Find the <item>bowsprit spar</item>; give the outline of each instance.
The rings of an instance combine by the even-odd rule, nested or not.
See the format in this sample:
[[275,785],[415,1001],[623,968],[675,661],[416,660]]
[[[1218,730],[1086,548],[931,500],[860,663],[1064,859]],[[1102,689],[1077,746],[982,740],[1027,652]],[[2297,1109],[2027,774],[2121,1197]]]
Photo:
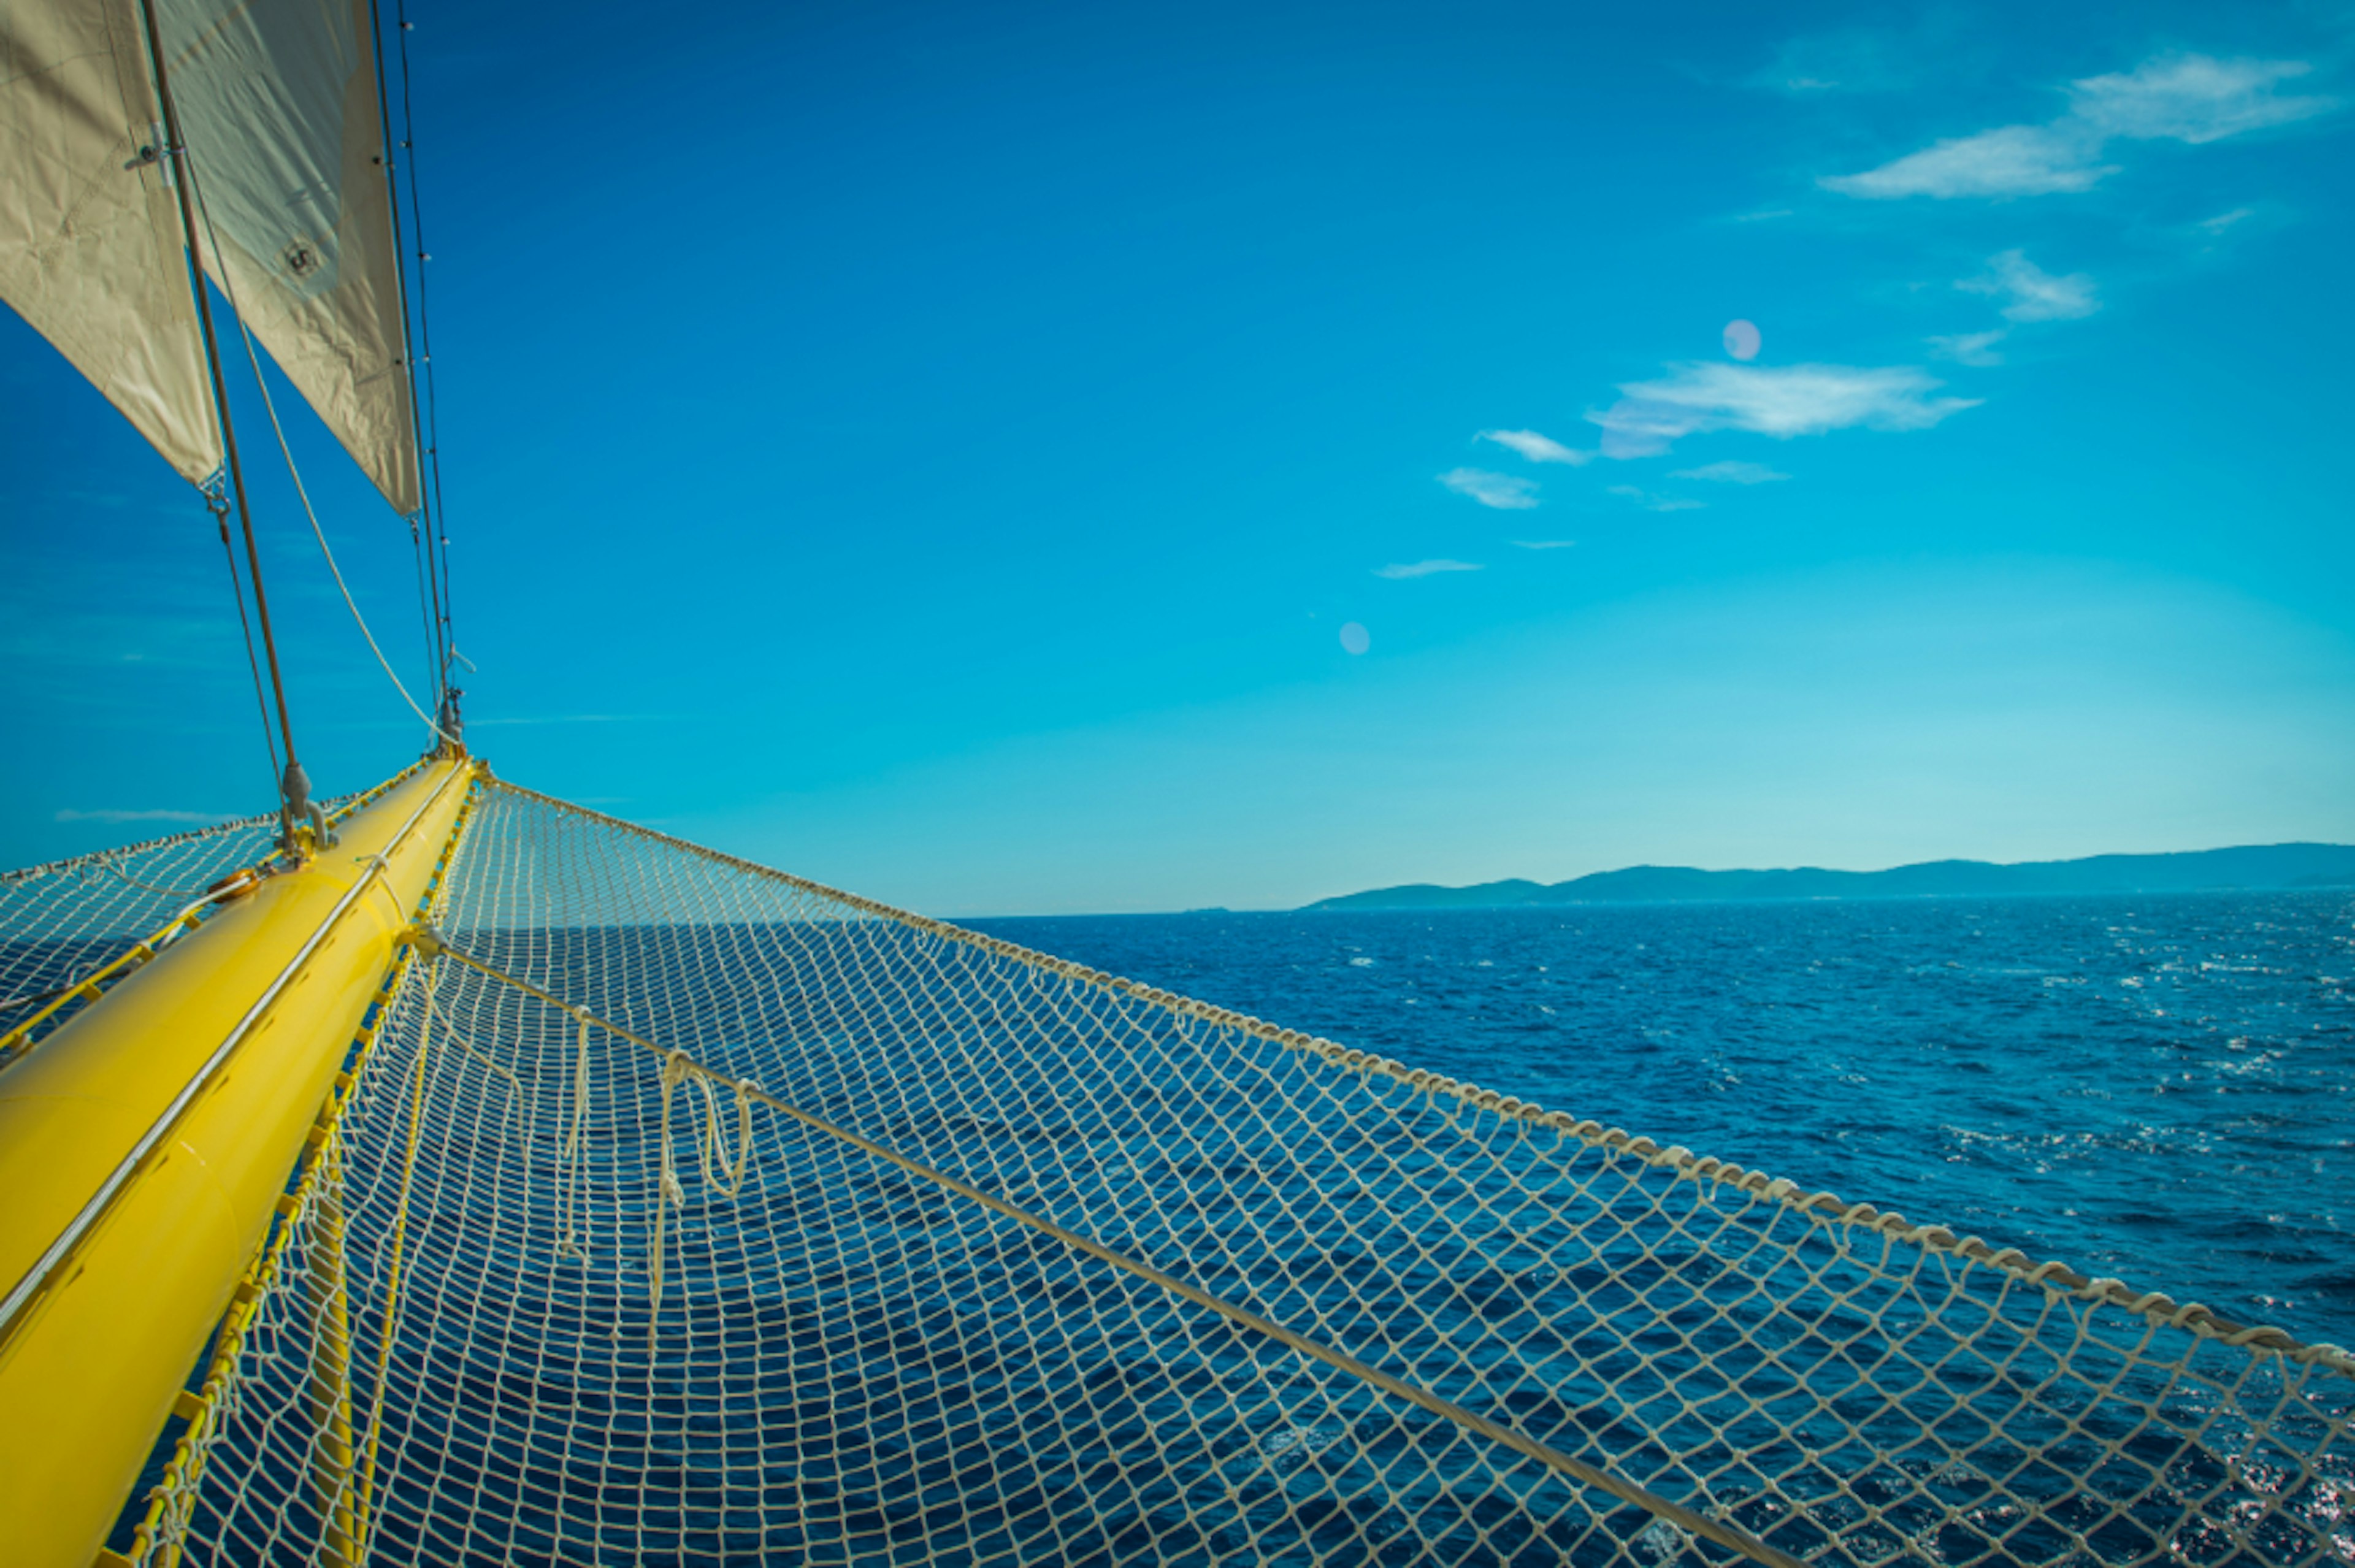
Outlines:
[[255,371],[263,347],[415,530],[430,660],[429,754],[362,795],[314,801],[273,680],[282,797],[266,816],[0,878],[0,1508],[12,1563],[496,1563],[1189,1562],[2343,1564],[2355,1561],[2355,1358],[2182,1304],[719,855],[498,780],[460,741],[438,504],[411,368],[426,360],[394,188],[376,14],[357,0],[25,0],[8,13],[0,110],[0,289],[245,536],[243,570],[273,674],[277,658],[229,418],[209,279]]

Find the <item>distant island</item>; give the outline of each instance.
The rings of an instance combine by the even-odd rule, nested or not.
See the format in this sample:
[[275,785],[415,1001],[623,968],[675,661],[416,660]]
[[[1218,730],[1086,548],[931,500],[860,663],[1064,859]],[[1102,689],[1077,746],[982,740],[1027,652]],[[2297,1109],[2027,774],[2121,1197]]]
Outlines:
[[2179,853],[2098,856],[2076,859],[2004,864],[1956,859],[1921,863],[1876,871],[1848,871],[1816,869],[1706,870],[1693,868],[1638,866],[1549,884],[1517,879],[1457,888],[1419,883],[1363,891],[1313,902],[1305,911],[1512,907],[1599,903],[2292,890],[2355,886],[2355,846],[2296,842]]

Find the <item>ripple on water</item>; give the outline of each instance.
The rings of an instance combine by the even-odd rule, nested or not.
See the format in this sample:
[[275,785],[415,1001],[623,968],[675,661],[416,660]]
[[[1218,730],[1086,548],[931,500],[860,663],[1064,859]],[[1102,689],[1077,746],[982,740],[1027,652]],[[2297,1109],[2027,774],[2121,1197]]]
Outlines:
[[971,922],[1009,939],[1517,1095],[2020,1247],[2313,1338],[2355,1344],[2355,905],[2343,891],[2125,898],[1832,901],[1420,912],[1072,917]]

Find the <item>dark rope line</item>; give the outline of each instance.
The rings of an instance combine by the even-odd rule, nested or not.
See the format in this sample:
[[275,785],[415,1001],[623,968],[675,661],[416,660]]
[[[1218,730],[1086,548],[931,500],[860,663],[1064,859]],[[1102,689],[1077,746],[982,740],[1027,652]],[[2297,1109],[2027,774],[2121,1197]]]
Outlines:
[[[383,50],[383,29],[378,0],[369,0],[368,13],[376,55],[376,81],[386,190],[391,221],[392,259],[401,303],[403,360],[405,364],[412,451],[418,461],[419,504],[416,515],[422,521],[423,568],[430,603],[431,654],[433,663],[432,687],[437,711],[446,718],[448,677],[450,666],[449,623],[442,586],[446,572],[437,569],[439,525],[439,493],[429,498],[417,372],[418,346],[412,341],[409,305],[408,269],[403,252],[406,241],[400,197],[396,148],[406,151],[409,143],[393,137]],[[406,71],[405,41],[401,51]]]
[[186,152],[172,94],[153,0],[141,7],[166,144],[165,157],[177,158],[179,208],[211,389],[223,443],[230,489],[234,492],[255,599],[255,619],[260,624],[284,749],[284,771],[275,784],[282,803],[292,805],[288,790],[299,768],[285,690],[231,415],[227,384],[223,375],[196,216],[197,187],[194,163]]
[[[229,532],[225,496],[214,511],[231,584],[257,703],[257,709],[270,762],[272,792],[280,790],[282,777],[275,740],[270,721],[268,704],[242,593],[242,585]],[[200,274],[192,280],[199,289],[204,283]]]
[[434,624],[429,605],[428,581],[421,532],[418,518],[412,515],[409,521],[415,568],[417,596],[430,675],[432,678],[437,709],[442,704]]
[[405,163],[410,188],[410,223],[417,256],[416,293],[420,358],[424,371],[424,453],[431,477],[433,504],[432,518],[439,534],[439,555],[442,570],[440,592],[446,635],[454,653],[453,602],[451,583],[446,508],[442,496],[438,438],[438,403],[430,329],[427,266],[431,261],[423,231],[421,201],[413,145],[412,76],[407,38],[411,27],[406,16],[406,0],[396,0],[397,37],[401,69],[402,150],[410,155]]

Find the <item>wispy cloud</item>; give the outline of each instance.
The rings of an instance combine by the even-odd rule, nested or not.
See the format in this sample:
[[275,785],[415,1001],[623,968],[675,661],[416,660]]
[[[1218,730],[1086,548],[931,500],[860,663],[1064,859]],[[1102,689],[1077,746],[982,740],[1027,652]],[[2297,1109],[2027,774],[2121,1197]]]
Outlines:
[[1986,295],[2002,302],[2000,313],[2009,321],[2027,322],[2084,318],[2100,309],[2094,279],[2083,273],[2058,276],[2045,272],[2016,248],[1989,258],[1987,272],[1977,277],[1957,281],[1955,286],[1966,292]]
[[1536,496],[1537,482],[1525,478],[1473,468],[1456,468],[1436,476],[1440,484],[1488,507],[1511,510],[1530,509],[1540,505]]
[[2155,57],[2128,72],[2098,76],[2072,83],[2072,116],[2105,135],[2136,139],[2172,139],[2197,144],[2322,114],[2338,106],[2338,99],[2322,95],[2280,96],[2275,91],[2280,83],[2310,73],[2311,66],[2295,60],[2218,59],[2195,54]]
[[1620,385],[1621,400],[1610,409],[1587,417],[1604,428],[1603,452],[1616,459],[1658,454],[1686,434],[1736,429],[1784,439],[1850,428],[1897,431],[1926,429],[1956,412],[1976,406],[1980,400],[1931,396],[1943,383],[1921,369],[1907,367],[1863,368],[1808,364],[1771,368],[1716,362],[1674,364],[1663,379]]
[[1965,137],[1939,140],[1930,147],[1859,174],[1820,178],[1817,185],[1840,194],[1870,199],[1892,199],[1922,195],[1938,198],[2041,195],[2086,190],[2118,168],[2098,163],[2100,138],[2048,126],[2012,124]]
[[1526,430],[1490,430],[1478,432],[1476,439],[1491,442],[1508,448],[1532,462],[1582,465],[1593,460],[1597,454],[1591,451],[1574,450],[1537,432]]
[[1626,499],[1646,510],[1665,513],[1704,508],[1706,503],[1689,498],[1657,496],[1633,485],[1615,485],[1607,487],[1607,493]]
[[1676,478],[1750,485],[1788,480],[1792,476],[1762,464],[1744,461],[1721,461],[1698,467],[1676,472],[1669,476]]
[[2009,329],[1998,328],[1972,334],[1931,336],[1925,340],[1934,356],[1974,368],[1987,368],[2004,363],[2001,356],[1993,347],[2009,336]]
[[2281,83],[2311,70],[2304,61],[2213,59],[2200,55],[2172,55],[2149,58],[2131,71],[2082,79],[2069,87],[2071,108],[2047,123],[2006,125],[1963,137],[1945,139],[1869,171],[1818,179],[1821,187],[1867,199],[2020,197],[2083,191],[2119,169],[2100,160],[2112,141],[2169,139],[2197,144],[2318,115],[2338,107],[2339,100],[2323,95],[2284,96],[2275,91]]
[[1433,559],[1412,563],[1392,563],[1375,570],[1373,574],[1381,578],[1394,580],[1414,579],[1440,573],[1484,571],[1483,565],[1447,559]]
[[1515,539],[1508,542],[1516,548],[1532,550],[1549,550],[1573,548],[1576,541],[1565,539],[1534,540]]
[[136,809],[68,809],[57,810],[55,820],[60,822],[87,821],[112,824],[144,822],[164,822],[198,824],[211,824],[228,821],[230,814],[164,808]]
[[2243,207],[2200,220],[2198,226],[2212,235],[2219,235],[2254,215],[2254,208]]

